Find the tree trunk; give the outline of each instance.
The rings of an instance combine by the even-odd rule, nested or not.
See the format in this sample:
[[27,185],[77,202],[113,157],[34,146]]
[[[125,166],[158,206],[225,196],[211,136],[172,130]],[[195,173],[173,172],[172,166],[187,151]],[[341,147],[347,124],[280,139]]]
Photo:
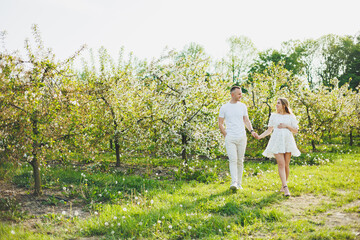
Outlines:
[[113,150],[113,141],[114,140],[110,139],[109,144],[111,150]]
[[182,135],[182,159],[183,159],[186,164],[187,162],[187,155],[186,151],[187,143],[187,135],[184,133],[182,133],[181,137]]
[[115,142],[116,158],[116,167],[120,167],[120,149],[119,142],[117,137],[116,135],[114,142]]
[[33,175],[35,184],[34,189],[34,194],[35,196],[39,196],[42,194],[41,185],[40,165],[38,157],[38,153],[40,149],[40,145],[38,141],[39,133],[38,125],[37,112],[35,111],[31,119],[31,120],[33,127],[33,134],[32,153],[33,158],[30,163],[33,168]]
[[316,147],[315,142],[314,140],[311,140],[311,143],[313,152],[317,151]]
[[30,163],[33,169],[33,174],[35,186],[34,187],[34,195],[36,196],[40,196],[42,193],[41,184],[40,167],[39,161],[36,155],[33,155],[33,159]]
[[353,146],[353,128],[351,128],[350,131],[349,138],[350,136],[350,141],[349,145],[352,146]]

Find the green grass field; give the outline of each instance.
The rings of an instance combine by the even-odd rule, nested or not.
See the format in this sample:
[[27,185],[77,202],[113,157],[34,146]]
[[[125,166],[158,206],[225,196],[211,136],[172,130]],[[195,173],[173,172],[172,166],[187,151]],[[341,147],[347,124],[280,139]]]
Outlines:
[[31,180],[31,169],[27,164],[15,169],[13,165],[1,166],[14,169],[11,173],[7,172],[2,179],[0,210],[1,218],[0,239],[360,239],[360,160],[359,147],[345,153],[305,154],[299,159],[293,161],[288,185],[292,195],[289,199],[279,193],[280,182],[277,172],[277,166],[271,161],[246,161],[242,190],[232,194],[229,190],[228,164],[226,160],[194,160],[187,166],[182,165],[180,160],[139,158],[124,159],[122,168],[113,168],[112,156],[106,155],[99,156],[100,164],[84,164],[77,162],[65,166],[53,163],[43,167],[44,196],[38,198],[32,197],[30,188]]

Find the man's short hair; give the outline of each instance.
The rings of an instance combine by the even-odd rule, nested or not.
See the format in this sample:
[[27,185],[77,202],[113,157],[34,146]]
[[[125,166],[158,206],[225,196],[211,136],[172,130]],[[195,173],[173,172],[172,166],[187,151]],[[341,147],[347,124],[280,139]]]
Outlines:
[[231,86],[230,93],[231,93],[237,89],[241,89],[240,90],[242,89],[238,86],[233,86],[232,88]]

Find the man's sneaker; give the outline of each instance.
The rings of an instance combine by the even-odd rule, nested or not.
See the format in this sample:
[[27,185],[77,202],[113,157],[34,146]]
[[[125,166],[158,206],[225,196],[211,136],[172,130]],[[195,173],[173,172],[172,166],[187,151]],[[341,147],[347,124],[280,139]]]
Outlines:
[[237,183],[233,183],[230,187],[230,190],[234,192],[236,192],[238,188]]

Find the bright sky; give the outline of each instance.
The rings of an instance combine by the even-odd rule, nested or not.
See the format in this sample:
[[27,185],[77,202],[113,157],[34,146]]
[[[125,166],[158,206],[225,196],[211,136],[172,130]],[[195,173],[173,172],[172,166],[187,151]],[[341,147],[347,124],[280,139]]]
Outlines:
[[23,49],[25,38],[31,37],[31,24],[38,24],[45,46],[53,49],[57,56],[61,59],[71,56],[81,45],[87,44],[89,48],[97,49],[104,45],[115,58],[122,45],[127,52],[132,51],[138,58],[149,58],[158,57],[166,46],[180,50],[187,44],[193,42],[200,44],[204,47],[207,53],[216,58],[224,56],[227,50],[226,39],[234,35],[243,35],[249,37],[255,44],[260,51],[269,48],[280,48],[281,42],[293,39],[317,38],[325,34],[354,35],[360,31],[360,0],[354,0],[241,0],[96,0],[0,0],[0,31],[7,30],[6,47],[11,50]]

